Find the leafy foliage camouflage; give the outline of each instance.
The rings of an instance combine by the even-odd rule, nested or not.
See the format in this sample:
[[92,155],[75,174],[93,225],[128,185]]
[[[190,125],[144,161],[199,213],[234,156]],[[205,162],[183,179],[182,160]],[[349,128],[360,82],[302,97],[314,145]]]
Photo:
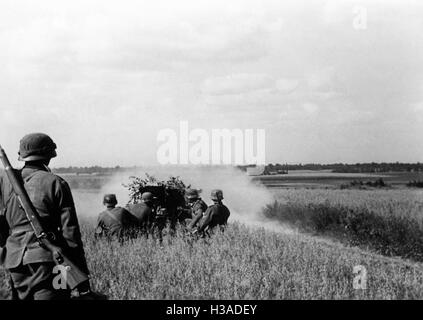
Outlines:
[[140,202],[143,188],[147,186],[162,186],[166,188],[176,189],[183,195],[185,194],[185,190],[191,186],[184,183],[179,176],[173,177],[175,176],[170,176],[168,180],[160,180],[152,175],[145,173],[146,178],[132,176],[128,179],[132,180],[127,184],[122,185],[129,190],[129,203],[132,204]]

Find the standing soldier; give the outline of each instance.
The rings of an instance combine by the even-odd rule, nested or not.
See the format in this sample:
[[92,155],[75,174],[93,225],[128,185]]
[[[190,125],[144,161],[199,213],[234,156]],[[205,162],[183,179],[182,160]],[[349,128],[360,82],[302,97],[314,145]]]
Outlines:
[[122,207],[116,206],[118,202],[115,194],[106,194],[103,199],[103,203],[106,207],[106,210],[100,213],[98,218],[96,231],[96,235],[99,236],[113,237],[116,236],[121,239],[124,235],[129,235],[129,231],[134,227],[135,221],[134,216],[128,211]]
[[224,227],[227,223],[230,213],[229,209],[222,203],[223,198],[223,194],[222,190],[216,189],[211,192],[211,200],[213,201],[213,205],[209,206],[204,214],[204,216],[199,223],[198,232],[201,233],[211,230],[215,227],[219,225],[221,230],[223,231]]
[[199,197],[199,193],[198,190],[194,189],[188,189],[186,192],[186,196],[188,201],[188,205],[190,208],[190,213],[191,217],[188,223],[188,228],[189,230],[194,228],[201,219],[203,215],[207,209],[207,204]]
[[[55,261],[50,251],[41,246],[35,237],[34,232],[7,178],[0,174],[0,219],[1,223],[0,236],[4,249],[3,258],[0,262],[10,273],[15,298],[22,300],[38,300],[67,299],[71,297],[91,296],[91,291],[89,281],[84,282],[71,292],[67,289],[54,288],[53,281],[59,275],[55,271]],[[84,253],[80,230],[71,190],[65,181],[51,172],[48,166],[52,157],[56,157],[56,145],[48,135],[40,133],[27,134],[20,142],[19,160],[25,162],[24,167],[17,174],[22,177],[25,188],[46,229],[56,237],[55,242],[81,270],[87,274],[89,273]]]

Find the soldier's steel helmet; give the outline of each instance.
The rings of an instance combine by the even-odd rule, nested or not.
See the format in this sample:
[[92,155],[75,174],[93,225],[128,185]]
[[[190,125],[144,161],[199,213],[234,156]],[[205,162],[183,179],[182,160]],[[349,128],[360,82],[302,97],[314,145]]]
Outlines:
[[104,196],[103,203],[106,204],[118,204],[117,199],[115,194],[107,194]]
[[49,136],[45,134],[41,133],[32,133],[23,137],[20,141],[20,147],[18,152],[20,161],[33,161],[53,158],[57,156],[56,151],[57,146]]
[[224,199],[222,190],[218,189],[214,189],[216,190],[212,190],[211,195],[211,199],[214,200],[220,200]]
[[150,192],[144,192],[141,196],[141,200],[145,202],[151,202],[155,200],[156,199],[158,199]]
[[199,197],[199,193],[198,190],[194,189],[187,189],[185,194],[186,194],[187,199],[191,200],[196,199],[200,198]]

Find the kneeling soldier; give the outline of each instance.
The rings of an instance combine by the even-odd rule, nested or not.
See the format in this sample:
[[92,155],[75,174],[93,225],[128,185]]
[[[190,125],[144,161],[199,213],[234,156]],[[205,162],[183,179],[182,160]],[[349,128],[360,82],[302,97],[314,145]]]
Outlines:
[[152,226],[153,222],[156,212],[155,204],[156,198],[151,192],[144,192],[141,196],[141,202],[135,204],[131,204],[126,207],[134,218],[137,227],[141,232],[146,233]]
[[227,223],[230,214],[230,210],[222,203],[223,198],[223,194],[222,190],[215,189],[211,193],[211,200],[213,201],[213,205],[209,206],[204,214],[204,216],[199,223],[198,232],[201,233],[214,229],[218,225],[222,231]]
[[112,237],[116,236],[121,238],[125,235],[128,235],[131,230],[135,225],[134,219],[130,212],[123,208],[118,206],[116,206],[118,202],[115,194],[106,194],[103,199],[103,203],[106,207],[106,210],[100,213],[98,218],[96,232],[96,236],[103,236]]
[[207,209],[207,204],[199,197],[199,193],[198,190],[194,189],[188,189],[186,192],[186,197],[188,201],[188,206],[190,207],[191,213],[191,218],[188,222],[188,229],[190,229],[194,228],[201,219],[203,215]]

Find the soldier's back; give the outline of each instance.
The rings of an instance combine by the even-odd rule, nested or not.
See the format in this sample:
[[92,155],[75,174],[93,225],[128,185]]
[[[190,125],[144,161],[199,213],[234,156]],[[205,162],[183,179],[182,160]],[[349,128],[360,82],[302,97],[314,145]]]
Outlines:
[[140,203],[128,205],[128,210],[136,219],[139,224],[141,224],[146,223],[152,214],[152,209],[144,203],[142,202]]
[[98,225],[106,235],[121,235],[124,230],[131,227],[130,222],[130,213],[125,209],[121,207],[117,207],[113,208],[109,208],[99,214]]
[[228,219],[230,215],[230,212],[228,208],[222,203],[217,203],[219,204],[214,204],[208,208],[212,211],[213,221],[213,223],[212,221],[213,226],[218,225],[223,225],[227,224]]
[[[65,180],[40,166],[25,166],[20,172],[23,179],[25,188],[32,203],[39,214],[45,229],[49,232],[54,232],[58,243],[77,259],[76,263],[84,270],[87,270],[82,244],[81,235],[71,190]],[[52,255],[48,250],[40,246],[34,235],[34,232],[17,198],[12,191],[12,187],[7,179],[1,178],[2,188],[2,201],[6,208],[6,212],[5,217],[8,223],[10,230],[10,234],[7,239],[6,248],[5,267],[9,269],[17,267],[21,262],[25,264],[54,261]]]
[[[39,246],[34,236],[31,237],[34,233],[29,221],[21,207],[18,199],[13,192],[13,189],[8,180],[3,177],[2,182],[2,192],[3,202],[6,207],[6,212],[5,217],[11,231],[7,241],[7,247],[5,263],[6,268],[13,268],[18,266],[22,261],[25,254],[25,262],[28,263],[42,261],[53,261],[53,257],[49,251]],[[57,230],[60,225],[59,197],[55,192],[61,187],[62,179],[50,172],[33,168],[24,168],[21,172],[22,177],[25,183],[25,188],[34,206],[48,230]]]
[[222,219],[222,223],[225,224],[227,224],[227,222],[230,216],[230,210],[223,204],[219,204],[220,215]]

